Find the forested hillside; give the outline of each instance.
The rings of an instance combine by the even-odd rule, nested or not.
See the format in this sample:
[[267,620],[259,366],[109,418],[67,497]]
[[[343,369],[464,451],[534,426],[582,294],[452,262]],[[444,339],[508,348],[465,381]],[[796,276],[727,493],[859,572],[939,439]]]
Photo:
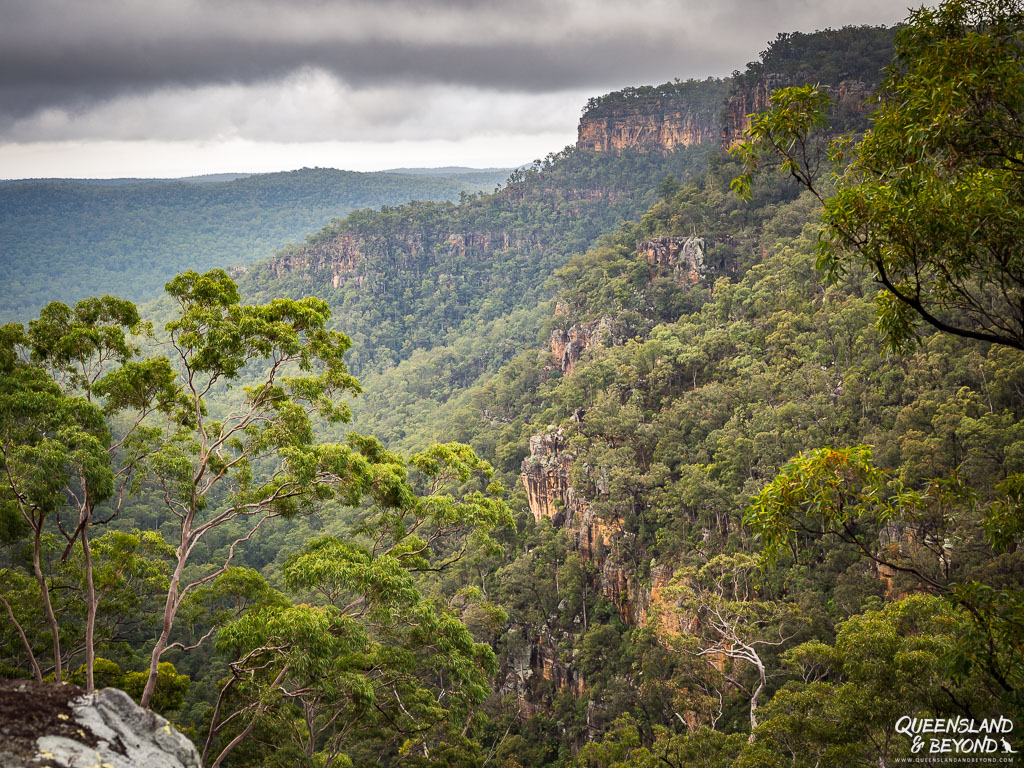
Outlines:
[[[615,141],[582,142],[516,173],[499,192],[357,212],[234,277],[221,270],[182,273],[144,310],[110,297],[47,307],[32,324],[0,329],[0,417],[5,475],[0,502],[0,675],[120,687],[185,730],[209,766],[388,766],[502,768],[807,768],[944,764],[955,755],[1013,764],[1024,716],[1024,330],[1020,164],[1024,110],[1024,10],[1016,3],[951,0],[913,13],[901,31],[861,28],[779,37],[742,76],[608,95],[589,104]],[[717,134],[664,129],[674,146],[652,145],[641,103],[691,94],[702,126],[711,92],[720,98]],[[757,101],[760,116],[735,111]]]
[[501,169],[478,172],[456,169],[441,175],[352,172],[309,168],[286,173],[250,175],[232,179],[136,180],[91,181],[83,180],[18,181],[0,184],[0,266],[6,278],[0,294],[0,318],[26,320],[50,300],[71,301],[116,289],[117,294],[138,302],[158,296],[164,283],[178,272],[188,269],[226,268],[268,258],[275,250],[301,239],[330,220],[361,208],[400,204],[412,200],[458,200],[460,195],[492,190],[506,181],[509,171]]
[[685,178],[701,169],[716,146],[698,145],[666,155],[633,152],[602,154],[569,148],[513,175],[505,190],[455,204],[421,204],[357,213],[311,237],[307,244],[283,252],[273,261],[253,267],[239,282],[244,294],[264,299],[283,294],[297,298],[312,294],[327,300],[333,309],[332,326],[350,335],[354,345],[346,360],[374,396],[355,400],[356,428],[380,435],[387,443],[418,449],[437,438],[402,440],[404,434],[417,435],[415,421],[498,368],[520,350],[535,343],[545,324],[553,291],[552,275],[572,254],[585,250],[599,235],[645,209],[657,197],[657,187],[670,175]]

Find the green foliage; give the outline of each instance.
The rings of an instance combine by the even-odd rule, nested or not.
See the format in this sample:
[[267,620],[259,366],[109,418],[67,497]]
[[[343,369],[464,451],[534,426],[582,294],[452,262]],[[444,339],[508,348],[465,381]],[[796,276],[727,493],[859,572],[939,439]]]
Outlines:
[[584,251],[603,233],[646,209],[656,198],[655,188],[668,172],[685,179],[704,164],[713,146],[684,148],[667,156],[626,152],[621,155],[565,149],[512,174],[509,184],[497,193],[468,199],[457,206],[445,203],[415,203],[372,211],[359,211],[313,235],[306,244],[283,251],[276,261],[254,267],[238,281],[244,295],[257,298],[318,296],[330,302],[334,326],[347,332],[354,343],[347,363],[366,385],[368,395],[353,404],[356,427],[408,452],[418,451],[435,440],[429,429],[420,426],[450,401],[493,373],[523,348],[535,342],[544,325],[554,291],[549,278],[572,254]]
[[[4,385],[40,424],[50,402],[70,407],[109,449],[145,409],[137,437],[107,457],[138,456],[130,504],[105,535],[92,537],[93,585],[100,589],[95,670],[166,706],[204,742],[207,765],[581,766],[619,768],[880,764],[905,754],[892,728],[898,716],[1019,715],[1022,685],[1021,477],[1024,472],[1024,360],[1018,350],[929,332],[901,355],[883,354],[870,273],[840,268],[823,281],[818,265],[819,200],[776,177],[749,176],[750,205],[727,191],[741,164],[696,150],[668,157],[600,156],[570,150],[516,173],[506,190],[453,205],[423,203],[354,214],[235,283],[222,271],[185,273],[169,283],[153,336],[130,307],[106,301],[48,310],[31,329],[0,329]],[[68,669],[79,665],[86,582],[83,550],[67,551],[53,512],[35,534],[19,513],[0,533],[0,608],[19,622],[0,622],[1,673],[27,675],[54,643],[42,597],[49,595]],[[816,57],[829,88],[851,76],[869,82],[893,30],[852,30],[780,37],[744,77],[794,84],[755,125],[778,138],[800,182],[818,149],[844,162],[850,145],[800,144],[814,123],[837,118],[818,90],[800,85]],[[649,261],[649,240],[700,249],[698,274]],[[369,394],[354,410],[357,426],[380,425],[386,441],[347,431],[347,398],[362,390],[345,365],[351,352]],[[588,339],[570,368],[551,354],[551,333]],[[634,89],[593,108],[639,103],[657,90]],[[171,352],[171,360],[136,356],[152,342]],[[105,355],[111,363],[95,383],[88,361]],[[46,576],[35,578],[33,549]]]
[[[1020,310],[1020,286],[1024,270],[1017,245],[1022,237],[1020,159],[1023,149],[1017,126],[1024,111],[1024,79],[1020,38],[1024,15],[1020,3],[997,0],[949,0],[935,9],[916,9],[896,37],[896,58],[883,84],[870,130],[853,147],[848,140],[834,140],[828,152],[837,166],[832,193],[820,181],[820,145],[811,134],[826,122],[826,96],[817,88],[787,89],[774,95],[768,112],[752,121],[747,143],[737,149],[749,173],[765,156],[782,158],[782,169],[819,194],[825,203],[818,266],[833,279],[850,267],[866,268],[884,290],[878,298],[879,327],[891,349],[904,349],[917,338],[917,322],[970,338],[1024,348],[1024,318]],[[736,186],[745,192],[748,177],[740,176]]]
[[893,56],[893,39],[899,27],[846,26],[839,29],[827,29],[811,33],[797,32],[780,32],[760,54],[759,60],[747,65],[745,72],[733,74],[733,91],[748,90],[760,84],[766,76],[773,76],[789,84],[802,85],[811,82],[835,86],[846,80],[859,80],[870,88],[878,84],[882,77],[884,68],[890,63]]
[[0,320],[25,320],[51,300],[70,302],[108,291],[113,284],[123,298],[138,302],[158,297],[164,283],[179,271],[225,268],[257,262],[338,217],[361,208],[400,204],[410,200],[458,200],[462,194],[491,190],[505,181],[509,170],[425,175],[390,173],[359,173],[319,168],[307,168],[285,173],[261,174],[209,183],[200,181],[118,180],[98,182],[79,180],[49,180],[0,183],[0,265],[8,279],[0,296]]
[[[314,765],[343,758],[363,762],[371,755],[422,756],[430,766],[443,758],[475,761],[473,745],[457,735],[456,723],[472,721],[473,708],[489,694],[488,677],[496,670],[493,650],[475,639],[459,617],[456,604],[425,593],[419,574],[443,570],[462,558],[469,546],[485,546],[493,529],[511,524],[511,512],[500,498],[501,488],[488,480],[494,472],[465,445],[436,445],[408,460],[425,488],[421,498],[409,483],[401,457],[383,451],[377,443],[364,442],[364,451],[375,456],[376,484],[385,483],[389,489],[372,493],[375,502],[348,539],[326,536],[310,541],[284,563],[283,574],[287,589],[310,600],[299,604],[277,603],[251,608],[218,632],[217,648],[231,660],[231,677],[223,684],[204,752],[218,765],[243,738],[272,739],[281,747],[272,764]],[[452,493],[475,479],[488,488]],[[236,754],[238,764],[249,764],[244,749]],[[258,757],[259,765],[268,765],[266,756]]]
[[[167,714],[180,709],[191,684],[189,677],[178,673],[174,665],[168,662],[160,662],[155,688],[149,703],[149,707],[158,713]],[[118,686],[138,701],[142,698],[149,677],[148,672],[126,672]]]
[[589,98],[583,110],[583,117],[594,119],[611,115],[623,107],[635,109],[640,104],[648,103],[659,106],[665,102],[678,105],[692,114],[701,113],[715,117],[720,110],[729,83],[720,79],[710,78],[705,80],[672,81],[656,86],[629,87],[597,97]]
[[[519,555],[496,572],[512,625],[498,643],[499,656],[513,670],[534,643],[553,659],[564,688],[531,678],[521,688],[557,714],[563,732],[549,730],[543,713],[515,728],[515,748],[537,763],[556,763],[553,753],[605,731],[623,713],[644,713],[635,748],[617,752],[609,736],[608,764],[640,762],[643,749],[669,759],[688,742],[681,730],[712,725],[710,740],[722,738],[721,764],[729,765],[748,737],[752,694],[760,682],[757,661],[728,660],[725,651],[753,641],[765,674],[756,712],[763,723],[775,693],[793,673],[781,656],[801,641],[831,644],[843,621],[903,593],[926,589],[948,594],[972,584],[990,584],[991,602],[971,595],[977,616],[966,609],[967,594],[944,603],[963,624],[957,660],[990,700],[1016,706],[998,681],[1017,675],[1012,637],[1018,632],[1014,477],[1019,471],[1022,360],[1015,350],[979,347],[934,333],[904,358],[882,356],[870,283],[855,273],[824,283],[815,267],[816,202],[754,176],[759,191],[749,208],[722,192],[737,166],[723,162],[697,187],[685,185],[571,263],[560,273],[562,314],[552,322],[557,331],[598,321],[613,329],[564,375],[545,349],[524,353],[459,402],[439,424],[494,455],[498,474],[515,483],[532,435],[561,426],[572,486],[598,520],[623,532],[609,547],[573,551],[576,521],[564,532],[523,521]],[[651,301],[656,279],[637,244],[655,236],[690,237],[695,231],[705,239],[707,271],[696,287],[673,285],[679,304]],[[588,569],[660,585],[643,628],[621,643],[619,611],[601,598],[607,581],[587,576]],[[584,716],[566,693],[580,672],[594,704]],[[1007,534],[997,559],[978,525],[984,518]],[[715,633],[715,609],[738,634]],[[775,568],[760,572],[762,549],[775,555]],[[723,670],[705,659],[727,659]],[[674,572],[674,587],[659,580]],[[958,542],[948,551],[937,541]]]
[[787,547],[798,530],[827,534],[868,516],[885,523],[896,513],[886,491],[886,474],[875,467],[870,446],[861,445],[841,449],[818,448],[807,455],[801,454],[786,463],[779,474],[754,499],[744,516],[744,523],[754,529],[760,538],[764,554],[771,561]]
[[940,598],[917,595],[895,602],[884,609],[854,616],[841,625],[833,647],[814,640],[787,652],[787,660],[800,675],[777,693],[769,704],[767,717],[756,730],[757,739],[736,762],[736,767],[840,764],[875,765],[910,756],[911,740],[894,730],[900,717],[954,717],[968,711],[977,718],[1002,714],[979,680],[966,674],[962,640],[971,631],[967,616]]

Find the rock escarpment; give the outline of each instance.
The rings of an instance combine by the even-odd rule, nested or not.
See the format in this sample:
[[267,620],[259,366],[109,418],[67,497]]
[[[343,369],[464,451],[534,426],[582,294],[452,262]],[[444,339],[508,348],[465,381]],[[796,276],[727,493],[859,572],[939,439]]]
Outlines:
[[317,276],[321,282],[326,280],[334,289],[349,281],[362,288],[368,279],[364,267],[369,260],[384,266],[389,264],[402,268],[421,263],[422,268],[434,267],[441,261],[470,256],[485,257],[514,248],[519,249],[532,248],[535,244],[512,238],[506,233],[470,232],[436,233],[406,232],[383,235],[364,236],[344,232],[315,240],[295,250],[282,253],[270,263],[271,271],[276,280],[295,272]]
[[[680,617],[673,607],[674,595],[668,589],[674,570],[671,564],[654,562],[634,531],[628,530],[621,517],[603,504],[599,515],[592,500],[607,497],[609,491],[606,471],[599,467],[578,466],[579,459],[570,440],[576,425],[587,416],[578,411],[566,425],[549,427],[529,440],[529,455],[521,463],[521,480],[535,521],[548,520],[567,535],[569,546],[594,567],[590,586],[616,607],[623,622],[632,626],[652,623],[656,631],[672,634],[685,629],[687,617]],[[550,347],[554,365],[564,375],[572,375],[588,350],[601,346],[619,346],[642,330],[642,324],[630,331],[608,316],[571,323],[572,315],[592,316],[595,308],[558,301],[554,313],[563,323],[551,332]],[[635,260],[649,269],[650,282],[669,280],[686,291],[721,270],[720,265],[707,263],[708,240],[696,235],[665,235],[637,242]],[[530,680],[552,681],[560,688],[570,688],[578,696],[583,694],[584,680],[571,662],[560,658],[556,652],[563,640],[544,630],[534,636],[523,635],[505,684],[506,691],[525,691]],[[574,486],[573,476],[584,481],[581,487]],[[650,574],[638,564],[650,562]],[[529,696],[521,696],[524,706],[529,708]]]
[[557,361],[563,375],[571,374],[575,369],[576,364],[587,349],[597,346],[605,342],[616,343],[618,334],[613,323],[606,317],[594,321],[573,325],[564,329],[557,328],[552,330],[550,338],[550,346],[552,354]]
[[625,105],[598,115],[584,115],[579,124],[577,148],[605,152],[621,152],[629,149],[647,152],[670,152],[682,147],[687,147],[715,140],[720,132],[718,117],[713,111],[697,111],[684,104],[668,102],[660,99]]
[[[609,519],[597,515],[590,504],[572,487],[570,474],[575,460],[566,432],[561,428],[550,427],[549,431],[530,437],[530,455],[522,462],[521,475],[527,494],[530,509],[537,521],[547,517],[555,527],[564,529],[569,537],[571,546],[598,569],[598,590],[618,608],[626,623],[633,623],[640,593],[638,575],[627,563],[627,549],[633,544],[634,534],[624,531],[618,518]],[[594,477],[595,486],[600,490],[603,480]]]
[[0,681],[0,766],[7,768],[84,768],[98,766],[111,768],[200,768],[200,757],[194,745],[162,717],[140,707],[123,691],[107,688],[88,695],[76,686],[24,680]]
[[620,153],[627,150],[666,154],[681,148],[717,141],[721,133],[721,105],[724,94],[723,81],[710,80],[702,82],[670,83],[655,87],[628,88],[590,101],[579,123],[577,149]]
[[[730,95],[725,105],[725,115],[722,122],[722,146],[728,148],[739,143],[750,124],[751,115],[768,109],[771,93],[778,89],[803,83],[778,74],[768,73],[752,85],[739,88]],[[832,126],[839,132],[858,127],[866,127],[866,117],[870,109],[869,99],[874,91],[866,82],[858,80],[844,80],[833,86],[827,85],[822,86],[832,101]]]
[[705,273],[705,242],[703,238],[694,235],[689,237],[673,236],[664,236],[651,239],[641,243],[638,248],[639,255],[651,266],[651,278],[662,276],[671,278],[677,283],[694,286]]

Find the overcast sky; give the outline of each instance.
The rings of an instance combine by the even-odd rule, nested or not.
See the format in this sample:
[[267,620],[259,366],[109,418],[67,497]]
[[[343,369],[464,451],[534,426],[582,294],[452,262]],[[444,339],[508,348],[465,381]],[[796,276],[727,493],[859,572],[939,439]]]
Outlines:
[[891,0],[366,0],[0,0],[0,178],[51,177],[185,176],[204,173],[285,170],[312,165],[365,171],[400,166],[514,166],[556,151],[575,140],[576,122],[586,98],[625,86],[724,75],[743,68],[780,31],[806,31],[849,24],[890,24],[905,18],[907,3]]

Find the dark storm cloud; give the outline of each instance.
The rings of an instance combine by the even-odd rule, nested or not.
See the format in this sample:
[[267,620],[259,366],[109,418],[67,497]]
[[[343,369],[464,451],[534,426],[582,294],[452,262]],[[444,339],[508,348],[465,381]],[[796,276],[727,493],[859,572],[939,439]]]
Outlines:
[[726,55],[684,50],[675,52],[667,69],[664,58],[651,56],[651,50],[679,45],[680,34],[630,31],[612,38],[570,39],[559,45],[537,45],[525,40],[492,42],[454,41],[441,45],[390,42],[386,40],[291,42],[266,43],[239,39],[180,40],[159,49],[127,43],[105,50],[74,43],[57,49],[5,46],[0,52],[0,109],[16,117],[46,106],[80,104],[126,92],[145,91],[168,85],[189,86],[233,82],[250,84],[277,78],[303,67],[323,68],[353,86],[370,86],[394,83],[440,83],[531,92],[545,92],[600,85],[610,80],[628,82],[701,66],[718,72],[732,63]]
[[[22,141],[96,136],[76,128],[77,124],[117,118],[118,110],[134,116],[136,134],[160,134],[159,96],[184,89],[199,92],[225,86],[253,89],[282,88],[296,72],[315,70],[327,73],[348,93],[396,92],[415,98],[419,88],[436,95],[443,88],[536,95],[603,91],[629,84],[724,73],[743,66],[777,31],[898,20],[904,13],[890,0],[629,0],[307,0],[0,0],[0,138]],[[223,134],[233,117],[229,114],[199,122]],[[289,129],[280,135],[281,140],[310,140]],[[149,103],[153,113],[141,116],[138,103]],[[315,104],[302,104],[295,112],[315,110]],[[249,109],[242,122],[255,124]]]

